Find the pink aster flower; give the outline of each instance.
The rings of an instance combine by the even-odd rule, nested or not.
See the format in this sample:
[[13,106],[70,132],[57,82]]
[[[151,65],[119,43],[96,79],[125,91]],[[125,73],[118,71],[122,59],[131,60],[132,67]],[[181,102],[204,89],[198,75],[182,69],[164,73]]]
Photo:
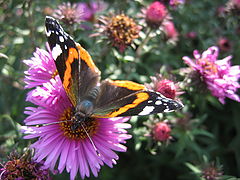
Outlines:
[[201,78],[207,86],[207,87],[211,92],[212,95],[218,98],[221,103],[224,104],[225,102],[225,98],[227,97],[236,101],[240,102],[240,98],[239,97],[236,93],[237,89],[240,88],[240,83],[239,85],[238,80],[240,76],[240,67],[239,65],[231,66],[231,56],[225,57],[225,58],[221,60],[217,60],[219,51],[217,47],[214,46],[209,48],[201,54],[196,50],[193,52],[194,58],[194,59],[185,56],[183,59],[187,65],[188,64],[193,70],[193,71],[197,72]]
[[175,27],[174,23],[173,22],[169,20],[170,21],[165,21],[162,26],[163,27],[163,31],[168,41],[169,40],[173,42],[176,42],[178,39],[179,34]]
[[153,138],[157,141],[166,141],[170,139],[171,139],[170,132],[171,134],[171,129],[169,125],[165,122],[159,122],[155,124],[152,130],[152,134]]
[[225,37],[221,37],[217,40],[217,44],[220,50],[223,51],[227,52],[227,51],[231,50],[232,46],[230,41]]
[[64,88],[62,88],[62,83],[59,76],[55,76],[57,77],[50,79],[50,81],[45,83],[44,82],[42,86],[38,86],[34,89],[30,91],[27,95],[26,101],[28,101],[36,105],[41,106],[55,108],[57,102],[58,104],[59,100],[65,99],[66,94]]
[[180,5],[185,3],[185,0],[170,0],[169,3],[169,5],[173,7],[174,8],[175,8]]
[[186,33],[185,37],[191,39],[196,39],[198,35],[197,32],[193,31],[189,31],[191,32]]
[[232,0],[233,4],[239,9],[240,9],[240,0]]
[[240,0],[229,0],[227,3],[227,7],[229,4],[232,8],[232,9],[236,8],[234,9],[240,9]]
[[53,11],[52,15],[56,18],[60,20],[66,24],[69,25],[71,25],[75,23],[80,23],[82,20],[82,16],[84,12],[80,9],[77,8],[77,3],[70,4],[72,3],[68,2],[63,2],[62,4],[58,5],[58,8]]
[[97,1],[97,2],[92,1],[88,3],[84,2],[77,3],[77,10],[80,12],[84,12],[81,17],[81,19],[85,20],[86,21],[94,21],[94,17],[97,12],[102,11],[105,9],[106,9],[107,5],[105,3],[101,1]]
[[184,93],[185,92],[180,91],[179,84],[177,83],[175,83],[171,80],[165,78],[160,74],[156,74],[156,76],[152,76],[150,77],[152,81],[150,84],[145,84],[146,87],[153,90],[157,92],[159,92],[163,95],[168,98],[174,99],[178,97],[180,95]]
[[49,80],[57,75],[55,64],[52,56],[51,51],[47,43],[46,48],[47,46],[47,51],[42,49],[37,48],[35,52],[33,53],[33,57],[27,60],[23,60],[23,61],[29,68],[23,73],[25,73],[25,77],[24,82],[26,83],[25,88],[32,88],[43,84],[44,83],[49,82]]
[[167,15],[168,13],[168,11],[164,4],[160,2],[156,1],[152,3],[151,3],[147,9],[145,13],[146,17],[145,17],[147,24],[151,27],[156,28],[154,27],[158,28],[161,24]]
[[[69,121],[74,112],[71,104],[62,86],[61,81],[58,75],[53,78],[49,75],[42,82],[36,85],[35,79],[29,82],[28,87],[37,87],[27,94],[27,100],[33,103],[37,107],[26,107],[25,114],[29,115],[24,121],[26,125],[22,129],[23,133],[28,134],[24,137],[27,139],[38,138],[38,140],[30,146],[35,149],[35,155],[34,157],[37,162],[45,161],[44,165],[53,171],[56,165],[58,170],[61,173],[65,168],[70,174],[70,179],[74,179],[79,171],[81,178],[89,177],[91,172],[96,177],[101,167],[105,164],[112,168],[119,156],[113,151],[126,152],[126,147],[122,145],[131,137],[125,129],[132,127],[125,122],[129,120],[129,117],[121,118],[90,118],[82,125],[86,128],[79,127],[75,132],[71,128],[73,122]],[[39,53],[39,57],[43,62],[42,66],[44,66],[45,60],[50,60],[40,53]],[[33,71],[30,73],[31,77],[36,77],[39,71]],[[38,127],[30,125],[48,124],[49,123],[57,123],[50,125]],[[56,71],[56,69],[49,68],[50,72],[49,74]],[[51,52],[47,56],[52,58]],[[42,74],[48,74],[44,70]],[[96,152],[96,149],[100,154],[99,156]],[[37,68],[41,69],[40,64]],[[39,52],[44,52],[46,51],[40,50]],[[64,122],[58,123],[60,121],[66,121]],[[91,140],[93,141],[94,145],[92,144]]]

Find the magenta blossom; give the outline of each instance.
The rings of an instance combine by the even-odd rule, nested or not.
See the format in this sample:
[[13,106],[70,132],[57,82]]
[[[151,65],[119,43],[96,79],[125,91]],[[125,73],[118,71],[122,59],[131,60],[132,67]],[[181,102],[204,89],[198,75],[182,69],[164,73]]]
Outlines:
[[8,157],[8,161],[3,163],[2,161],[1,164],[2,168],[0,168],[0,179],[3,180],[25,180],[29,179],[40,180],[49,180],[53,179],[51,178],[49,173],[49,169],[44,166],[42,162],[37,162],[31,158],[31,151],[27,150],[22,154],[19,154],[15,151],[11,153]]
[[194,58],[194,59],[185,56],[183,59],[194,71],[198,72],[201,77],[206,84],[208,88],[211,92],[213,96],[217,97],[222,104],[226,103],[225,102],[225,98],[227,97],[236,101],[240,102],[240,98],[239,97],[236,93],[237,89],[240,88],[240,83],[239,85],[238,80],[240,76],[240,67],[239,65],[231,66],[231,56],[225,57],[225,58],[221,60],[217,60],[219,51],[217,47],[214,46],[209,48],[201,54],[196,50],[193,52]]
[[159,122],[155,124],[152,130],[152,134],[153,138],[157,141],[161,141],[163,142],[168,140],[172,138],[170,135],[171,131],[171,129],[169,125],[165,122]]
[[169,2],[170,6],[174,7],[174,8],[180,5],[185,3],[185,0],[170,0]]
[[181,91],[180,92],[179,84],[175,83],[172,80],[164,78],[161,74],[156,74],[156,76],[152,76],[150,77],[152,81],[150,84],[145,84],[145,85],[148,89],[152,89],[152,90],[160,93],[166,97],[172,99],[174,99],[179,98],[177,97],[185,92]]
[[152,3],[151,3],[147,9],[145,13],[146,17],[145,18],[147,23],[150,27],[157,28],[161,25],[163,21],[166,17],[168,13],[168,11],[166,7],[163,3],[156,1]]
[[32,88],[43,84],[44,83],[49,82],[49,80],[57,75],[56,71],[56,67],[52,56],[51,51],[48,44],[45,46],[47,47],[47,51],[42,49],[37,48],[35,52],[33,53],[33,57],[27,60],[23,60],[24,63],[29,67],[27,71],[23,72],[25,73],[25,77],[24,82],[26,83],[25,88]]
[[[130,124],[124,123],[130,119],[128,118],[89,118],[79,127],[74,131],[71,129],[72,121],[66,121],[71,119],[73,112],[73,108],[65,92],[60,79],[58,75],[52,76],[50,75],[56,71],[55,67],[44,67],[45,64],[53,58],[50,52],[48,54],[43,50],[38,49],[37,62],[29,60],[30,68],[37,66],[40,70],[45,69],[49,71],[49,75],[44,81],[40,81],[36,78],[32,78],[30,82],[28,79],[25,80],[29,87],[36,87],[28,93],[27,100],[33,103],[36,107],[26,107],[25,114],[29,115],[24,121],[27,126],[23,126],[22,131],[26,134],[25,138],[28,139],[38,138],[38,140],[30,146],[35,149],[35,155],[34,157],[37,162],[45,161],[44,165],[53,171],[56,166],[60,174],[66,167],[66,171],[70,173],[70,179],[74,179],[79,171],[81,178],[89,177],[91,172],[96,177],[101,167],[105,164],[112,168],[119,156],[114,151],[126,152],[126,147],[121,144],[125,144],[127,139],[131,138],[125,129],[131,128]],[[36,71],[38,70],[29,72],[28,77],[37,77],[38,72],[42,72],[47,75],[46,71]],[[57,124],[48,125],[39,127],[33,126],[40,124],[48,124],[49,123],[55,123]],[[42,69],[39,61],[41,60],[42,62]],[[66,122],[58,123],[60,121],[64,121]],[[42,82],[38,84],[36,82]],[[96,152],[96,148],[99,153]]]
[[167,21],[163,22],[163,27],[162,25],[163,31],[167,39],[173,42],[176,42],[178,39],[179,34],[176,28],[175,27],[174,23],[172,22],[174,21]]
[[100,1],[94,2],[92,1],[88,3],[84,2],[77,3],[77,10],[83,12],[82,16],[81,17],[82,20],[89,21],[93,21],[94,19],[95,14],[100,11],[103,11],[107,6],[104,2]]

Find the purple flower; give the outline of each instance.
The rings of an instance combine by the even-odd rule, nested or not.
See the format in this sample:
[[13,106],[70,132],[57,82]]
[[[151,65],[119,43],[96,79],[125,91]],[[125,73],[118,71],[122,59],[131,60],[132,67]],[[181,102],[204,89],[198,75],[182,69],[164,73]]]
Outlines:
[[106,7],[107,5],[103,2],[101,1],[95,2],[92,1],[88,3],[82,2],[78,3],[77,6],[77,11],[82,12],[84,12],[81,17],[81,19],[85,20],[86,21],[94,21],[94,17],[95,13],[100,12],[98,11],[102,11],[107,8]]
[[23,155],[21,155],[15,152],[12,152],[8,158],[8,161],[3,164],[0,164],[4,167],[0,168],[0,179],[3,180],[12,180],[10,179],[19,180],[31,179],[44,180],[49,180],[51,179],[48,168],[44,166],[42,162],[37,162],[31,158],[31,151],[27,150]]
[[27,71],[23,72],[25,73],[25,77],[24,82],[26,83],[25,88],[32,88],[41,85],[46,82],[49,82],[49,80],[57,75],[56,67],[52,56],[51,51],[48,45],[47,43],[46,48],[47,46],[47,51],[42,49],[37,48],[35,52],[34,51],[33,56],[31,59],[22,61],[29,67]]
[[225,98],[227,97],[236,101],[240,102],[240,98],[239,97],[236,93],[237,89],[240,88],[240,83],[239,85],[238,80],[240,76],[240,67],[239,65],[231,66],[231,56],[225,57],[225,58],[221,60],[217,60],[219,51],[217,47],[214,46],[209,48],[201,54],[196,50],[193,52],[194,58],[194,59],[185,56],[183,59],[193,70],[197,72],[206,84],[208,88],[211,92],[213,96],[217,97],[222,104],[226,103],[225,102]]
[[185,0],[170,0],[169,2],[170,6],[174,7],[174,8],[180,5],[185,3]]
[[77,4],[75,3],[71,4],[70,2],[65,3],[65,2],[57,6],[59,7],[53,11],[52,15],[56,18],[60,20],[65,23],[65,24],[70,25],[77,23],[80,23],[82,19],[82,16],[84,12],[81,10],[77,9]]
[[[27,100],[38,106],[36,107],[26,107],[25,114],[29,115],[24,121],[26,125],[22,129],[23,133],[28,134],[24,137],[27,139],[38,138],[38,140],[30,146],[35,149],[35,158],[38,163],[45,159],[45,166],[50,168],[53,172],[55,165],[58,164],[57,168],[60,173],[66,168],[67,172],[70,172],[70,178],[73,180],[79,171],[81,178],[89,177],[91,171],[96,177],[102,165],[106,164],[111,168],[116,162],[118,156],[114,151],[126,152],[126,147],[122,145],[128,139],[132,136],[128,135],[126,129],[131,127],[130,124],[124,123],[130,119],[128,118],[90,118],[83,123],[84,129],[81,125],[76,131],[71,130],[72,122],[66,120],[70,120],[73,113],[73,108],[63,88],[59,75],[52,78],[49,76],[50,79],[47,80],[28,93]],[[31,125],[54,123],[61,121],[66,121],[59,123],[40,127],[32,126]],[[38,71],[32,71],[31,76],[35,77]],[[40,53],[38,57],[43,57],[43,62],[47,58]],[[29,85],[31,87],[35,87],[35,80],[32,85],[30,80]],[[90,136],[94,144],[92,144],[88,135]],[[100,154],[101,155],[96,154],[96,149]],[[54,73],[56,69],[54,70],[50,68]],[[42,50],[38,52],[46,52]],[[49,57],[52,57],[49,52]]]
[[201,174],[202,178],[204,178],[206,180],[217,180],[222,179],[223,174],[223,170],[221,165],[215,165],[217,164],[213,162],[211,163],[205,164],[204,167],[201,168]]
[[147,23],[150,27],[157,28],[161,25],[163,21],[166,17],[168,13],[168,10],[167,10],[165,5],[163,3],[156,1],[152,3],[151,3],[147,9],[146,12],[146,16],[145,18]]
[[45,83],[44,82],[42,86],[38,86],[34,89],[30,91],[27,95],[27,96],[26,100],[33,103],[34,104],[40,106],[55,108],[55,104],[61,99],[66,98],[67,95],[66,94],[64,88],[62,88],[62,83],[59,76],[55,76],[57,77],[50,79],[50,81]]

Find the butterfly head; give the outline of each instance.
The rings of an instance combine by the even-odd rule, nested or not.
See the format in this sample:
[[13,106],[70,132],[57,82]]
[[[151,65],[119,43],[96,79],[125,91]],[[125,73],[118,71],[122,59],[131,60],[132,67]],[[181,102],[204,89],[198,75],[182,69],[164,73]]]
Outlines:
[[94,108],[93,103],[89,100],[84,100],[80,102],[76,107],[76,111],[84,116],[90,116],[92,113]]

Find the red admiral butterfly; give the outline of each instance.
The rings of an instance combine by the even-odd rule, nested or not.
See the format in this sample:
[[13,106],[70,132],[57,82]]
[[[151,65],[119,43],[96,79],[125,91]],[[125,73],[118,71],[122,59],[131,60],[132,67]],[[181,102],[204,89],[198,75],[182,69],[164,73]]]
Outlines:
[[46,33],[52,54],[57,70],[62,81],[63,86],[74,108],[74,115],[71,120],[73,125],[72,130],[77,129],[82,123],[90,118],[105,118],[125,116],[146,115],[164,112],[170,112],[184,107],[181,103],[165,97],[159,93],[149,90],[143,85],[133,82],[125,80],[106,80],[100,81],[100,72],[93,62],[91,57],[85,49],[79,44],[74,41],[71,36],[68,35],[54,18],[50,17],[46,17],[45,25],[46,27]]

